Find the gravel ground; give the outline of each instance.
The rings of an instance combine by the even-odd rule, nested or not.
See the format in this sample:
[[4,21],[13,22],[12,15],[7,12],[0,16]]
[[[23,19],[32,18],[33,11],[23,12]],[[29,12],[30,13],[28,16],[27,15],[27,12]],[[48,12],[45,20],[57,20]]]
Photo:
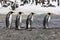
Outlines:
[[[39,16],[35,15],[34,18],[33,25],[32,26],[37,29],[32,29],[32,31],[29,30],[31,29],[25,30],[26,29],[18,30],[13,29],[15,28],[11,29],[5,28],[5,15],[0,14],[0,40],[60,40],[60,28],[57,27],[60,27],[60,22],[59,18],[60,20],[60,15],[52,15],[52,19],[51,19],[49,27],[51,28],[47,29],[38,29],[42,27],[42,24],[43,18],[45,14],[43,15],[37,15]],[[23,19],[22,26],[25,27],[25,24],[26,16],[23,16]],[[14,27],[15,17],[17,15],[14,15],[13,18],[13,26],[11,27]]]
[[2,28],[4,29],[0,29],[0,40],[60,40],[60,29],[32,29],[32,31],[26,30],[20,30],[10,29]]

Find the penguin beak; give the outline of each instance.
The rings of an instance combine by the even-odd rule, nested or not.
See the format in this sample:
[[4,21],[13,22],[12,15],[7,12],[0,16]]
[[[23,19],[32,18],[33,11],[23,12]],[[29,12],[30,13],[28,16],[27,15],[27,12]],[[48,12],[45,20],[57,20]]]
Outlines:
[[12,14],[14,13],[16,12],[12,12]]
[[13,11],[12,13],[14,13]]

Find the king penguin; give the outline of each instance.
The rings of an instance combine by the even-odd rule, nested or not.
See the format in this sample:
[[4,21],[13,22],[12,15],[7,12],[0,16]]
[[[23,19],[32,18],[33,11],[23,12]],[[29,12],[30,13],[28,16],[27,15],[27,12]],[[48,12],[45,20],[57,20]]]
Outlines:
[[33,19],[33,17],[34,13],[30,13],[32,14],[29,14],[26,20],[26,29],[31,28],[32,23]]
[[51,13],[48,13],[44,18],[43,23],[44,29],[48,28],[49,25],[48,25],[51,18]]
[[22,15],[21,17],[22,12],[19,12],[16,17],[15,24],[15,29],[21,29],[21,25],[22,19],[21,21]]
[[12,26],[12,14],[15,12],[11,11],[6,15],[6,27],[9,28]]

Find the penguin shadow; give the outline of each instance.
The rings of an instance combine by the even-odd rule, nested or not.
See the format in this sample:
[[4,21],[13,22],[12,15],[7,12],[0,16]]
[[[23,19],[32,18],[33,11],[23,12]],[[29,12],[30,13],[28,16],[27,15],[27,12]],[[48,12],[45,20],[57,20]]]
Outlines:
[[20,29],[15,28],[16,26],[12,29],[23,31],[21,30],[26,30],[25,27],[21,26]]
[[34,30],[32,29],[26,29],[24,30],[30,31]]
[[20,27],[22,28],[18,30],[21,30],[32,31],[32,27],[27,29],[26,30],[26,26],[22,27]]
[[60,29],[60,27],[51,27],[53,28],[48,28],[44,29],[43,27],[43,30],[47,30],[56,29]]
[[25,28],[17,29],[15,27],[7,28],[6,27],[3,29],[15,30],[21,31],[26,29]]

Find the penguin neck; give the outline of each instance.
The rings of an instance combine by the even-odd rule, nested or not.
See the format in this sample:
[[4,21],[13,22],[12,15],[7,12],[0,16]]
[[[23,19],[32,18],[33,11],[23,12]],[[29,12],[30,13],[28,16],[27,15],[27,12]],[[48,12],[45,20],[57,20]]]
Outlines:
[[33,14],[31,20],[33,21]]

